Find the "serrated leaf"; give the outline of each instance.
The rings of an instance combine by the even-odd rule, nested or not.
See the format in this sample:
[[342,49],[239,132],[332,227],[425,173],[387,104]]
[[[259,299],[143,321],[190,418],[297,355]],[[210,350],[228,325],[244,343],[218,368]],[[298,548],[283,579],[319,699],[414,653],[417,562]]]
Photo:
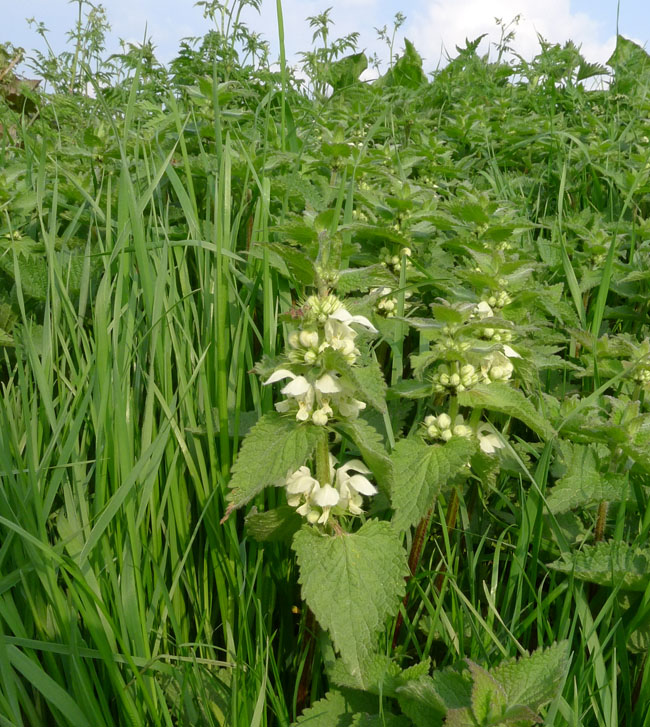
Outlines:
[[548,565],[551,569],[573,574],[576,578],[602,585],[637,591],[644,591],[650,582],[650,549],[635,548],[624,542],[616,541],[602,542],[592,546],[586,546],[580,551],[570,554],[564,554],[562,558]]
[[264,512],[252,512],[245,519],[245,534],[260,542],[268,542],[289,541],[305,521],[292,507],[286,505]]
[[336,285],[338,293],[343,296],[352,292],[365,292],[375,287],[394,286],[394,277],[387,269],[378,264],[370,266],[361,268],[352,268],[341,272]]
[[441,698],[447,709],[460,709],[471,706],[471,700],[472,682],[468,671],[461,672],[452,667],[439,670],[435,670],[432,675],[433,685],[437,693]]
[[390,392],[409,399],[417,399],[430,397],[432,393],[432,384],[429,382],[423,382],[411,379],[405,379],[390,387]]
[[394,472],[394,484],[391,497],[395,514],[392,521],[398,530],[405,530],[420,521],[434,502],[443,484],[452,479],[463,466],[467,464],[476,449],[476,445],[472,440],[461,437],[454,437],[448,443],[428,445],[417,439],[405,439],[398,442],[391,456]]
[[408,574],[407,558],[399,536],[389,523],[370,519],[355,533],[327,537],[313,527],[306,526],[294,535],[293,544],[299,567],[303,598],[314,613],[321,626],[329,631],[334,645],[352,675],[361,675],[365,664],[372,654],[376,636],[387,617],[396,613],[405,591],[405,579]]
[[340,352],[332,349],[327,349],[324,354],[323,360],[326,368],[330,371],[336,371],[349,380],[354,386],[356,395],[363,401],[369,404],[382,413],[386,412],[386,394],[387,388],[379,364],[373,359],[369,359],[362,365],[351,366]]
[[231,504],[229,510],[241,507],[267,486],[282,486],[288,473],[303,465],[315,448],[319,437],[323,435],[323,431],[311,424],[299,424],[294,420],[272,412],[261,418],[245,437],[237,459],[232,469],[232,475],[229,485],[228,499]]
[[418,679],[410,681],[397,690],[397,699],[402,710],[412,721],[418,727],[441,727],[447,710],[444,704],[435,689],[433,680],[428,676],[422,676]]
[[628,478],[624,475],[599,472],[599,465],[595,447],[591,445],[569,445],[566,449],[570,456],[567,462],[567,473],[559,479],[547,496],[547,501],[550,512],[554,514],[564,513],[574,508],[592,506],[604,500],[612,502],[619,502],[627,498],[629,491]]
[[491,671],[492,676],[501,683],[505,691],[509,710],[518,705],[526,706],[535,712],[542,706],[553,700],[562,688],[569,664],[569,641],[562,641],[548,648],[535,651],[531,655],[501,663]]
[[404,670],[387,655],[377,653],[372,655],[364,667],[363,673],[354,675],[351,674],[342,660],[338,658],[328,673],[329,680],[341,687],[364,690],[385,697],[395,697],[399,689],[411,681],[420,679],[420,677],[427,675],[430,668],[430,658]]
[[336,428],[352,440],[359,450],[363,460],[370,468],[379,487],[387,493],[391,493],[393,486],[393,463],[385,448],[382,437],[376,429],[362,418],[354,420],[341,421],[336,423]]
[[645,414],[638,417],[631,422],[629,428],[631,436],[625,436],[619,444],[624,453],[647,472],[650,473],[650,415]]
[[495,724],[499,722],[499,718],[505,711],[507,703],[505,690],[498,680],[485,669],[477,664],[468,660],[469,669],[473,679],[472,695],[471,700],[471,709],[478,724]]
[[311,727],[352,727],[355,714],[371,711],[377,708],[377,699],[367,694],[347,690],[328,692],[324,698],[319,700],[303,712],[294,725],[307,725]]
[[496,382],[489,384],[481,384],[467,391],[458,393],[459,403],[463,406],[468,406],[474,408],[479,407],[505,414],[517,418],[544,439],[549,439],[555,435],[555,431],[551,425],[536,409],[527,397],[520,391],[503,382]]

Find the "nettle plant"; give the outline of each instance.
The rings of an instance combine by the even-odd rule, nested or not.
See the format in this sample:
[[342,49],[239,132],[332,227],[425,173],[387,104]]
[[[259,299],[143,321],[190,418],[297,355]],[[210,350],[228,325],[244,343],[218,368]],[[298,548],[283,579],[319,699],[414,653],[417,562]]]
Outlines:
[[[261,512],[254,508],[246,519],[246,533],[259,541],[289,540],[296,556],[303,599],[329,637],[339,658],[326,660],[329,681],[338,686],[303,714],[298,723],[337,725],[344,715],[354,715],[365,724],[423,725],[530,724],[538,720],[538,709],[555,697],[568,669],[568,646],[566,642],[487,671],[472,661],[431,673],[430,658],[404,669],[380,637],[387,624],[393,624],[393,644],[397,639],[402,618],[394,620],[406,595],[406,581],[416,570],[432,509],[443,487],[451,492],[469,477],[474,457],[489,459],[503,446],[503,439],[481,419],[482,408],[471,399],[490,396],[490,387],[499,387],[492,399],[506,400],[510,409],[527,408],[524,395],[508,388],[517,351],[485,331],[496,319],[488,300],[454,312],[432,349],[447,362],[445,371],[427,379],[430,414],[389,452],[369,412],[388,417],[387,388],[370,343],[379,331],[367,316],[355,313],[360,303],[331,293],[339,275],[324,274],[317,294],[309,295],[288,320],[287,346],[281,358],[261,362],[256,368],[265,386],[278,386],[279,396],[273,412],[266,413],[248,433],[232,470],[227,517],[270,486],[283,492],[279,506]],[[450,343],[463,327],[472,330],[480,348]],[[370,316],[373,297],[365,299]],[[508,302],[504,296],[494,306]]]

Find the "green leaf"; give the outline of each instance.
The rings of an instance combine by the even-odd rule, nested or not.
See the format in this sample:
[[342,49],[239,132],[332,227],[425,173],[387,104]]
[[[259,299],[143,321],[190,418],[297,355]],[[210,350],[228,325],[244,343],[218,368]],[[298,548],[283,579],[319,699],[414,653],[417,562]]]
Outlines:
[[294,535],[293,548],[297,554],[303,598],[311,609],[322,627],[328,630],[335,647],[352,675],[361,675],[373,651],[376,635],[383,626],[386,618],[396,613],[405,592],[405,579],[408,574],[407,558],[399,536],[387,522],[369,520],[356,533],[326,536],[314,527],[305,526]]
[[624,437],[619,445],[623,452],[648,473],[650,473],[650,415],[647,414],[636,417],[628,426],[629,436]]
[[417,399],[430,397],[432,393],[432,384],[429,382],[423,382],[411,379],[405,379],[390,387],[390,392],[408,399]]
[[324,698],[319,700],[306,710],[302,714],[294,724],[299,725],[307,725],[311,727],[352,727],[355,714],[376,710],[378,706],[378,700],[370,695],[349,690],[337,691],[329,691]]
[[510,659],[488,671],[474,662],[467,660],[473,681],[470,707],[462,703],[448,711],[444,727],[475,727],[479,725],[516,725],[520,727],[541,722],[538,712],[541,707],[554,699],[563,687],[569,664],[569,641],[564,641],[519,659]]
[[386,399],[386,392],[387,388],[380,367],[376,360],[368,357],[362,366],[357,365],[351,366],[340,352],[332,349],[326,349],[323,359],[325,367],[329,370],[333,370],[338,372],[352,383],[355,389],[355,393],[360,399],[369,404],[382,413],[387,412]]
[[541,415],[527,397],[520,391],[505,383],[499,382],[488,384],[480,384],[470,390],[458,394],[459,403],[463,406],[479,407],[509,415],[519,419],[543,439],[550,439],[555,435],[555,431],[548,421]]
[[560,571],[573,574],[575,578],[602,585],[637,591],[644,591],[650,582],[650,550],[631,546],[621,541],[612,541],[584,547],[579,552],[564,554],[562,558],[550,564],[550,568]]
[[232,469],[228,499],[230,503],[229,510],[237,509],[245,504],[267,486],[282,486],[288,474],[304,464],[314,450],[319,437],[323,435],[323,430],[311,424],[298,424],[293,418],[287,418],[273,412],[265,415],[249,432],[245,438],[237,459]]
[[412,721],[418,727],[441,727],[447,710],[435,688],[432,678],[425,675],[416,680],[409,681],[405,685],[398,688],[397,693],[398,702],[402,710]]
[[365,53],[357,53],[344,57],[337,61],[330,64],[327,81],[335,91],[351,85],[358,81],[361,74],[365,71],[368,66],[368,60]]
[[470,671],[473,678],[473,682],[471,702],[471,709],[478,724],[498,724],[500,716],[506,711],[506,692],[502,685],[485,669],[472,661],[468,661]]
[[385,697],[395,697],[400,688],[410,682],[428,674],[430,666],[430,658],[404,670],[390,657],[384,654],[375,653],[371,656],[364,666],[363,674],[352,675],[342,660],[338,659],[329,671],[328,676],[330,680],[339,686],[367,691]]
[[490,672],[504,687],[509,708],[519,705],[523,705],[536,712],[543,706],[554,699],[563,686],[569,663],[569,641],[562,641],[548,648],[537,650],[528,656],[503,662]]
[[560,478],[547,496],[547,501],[550,512],[554,514],[564,513],[574,508],[592,506],[604,500],[612,502],[619,502],[627,498],[631,494],[628,482],[628,478],[624,475],[600,472],[596,450],[593,445],[580,445],[563,442],[563,448],[567,454],[567,473]]
[[392,492],[393,482],[393,463],[385,448],[382,437],[376,429],[362,418],[335,423],[336,429],[346,435],[358,448],[362,458],[371,470],[377,483],[381,489],[387,493]]
[[265,512],[251,512],[245,519],[245,533],[256,540],[269,542],[288,541],[300,528],[304,522],[303,518],[291,506],[285,505]]
[[392,494],[392,502],[395,512],[393,523],[398,530],[405,530],[420,521],[437,497],[443,484],[452,479],[462,467],[466,465],[475,451],[476,445],[472,440],[461,437],[454,437],[447,443],[429,445],[418,439],[405,439],[398,442],[391,456],[394,470],[394,484]]

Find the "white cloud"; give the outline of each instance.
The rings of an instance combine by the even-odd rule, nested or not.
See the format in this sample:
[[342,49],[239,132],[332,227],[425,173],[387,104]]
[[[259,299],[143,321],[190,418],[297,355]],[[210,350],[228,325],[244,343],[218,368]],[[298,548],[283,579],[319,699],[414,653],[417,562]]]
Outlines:
[[500,31],[494,19],[499,18],[506,24],[520,14],[520,22],[515,28],[516,37],[512,45],[516,52],[528,60],[535,56],[540,50],[538,34],[548,41],[563,44],[570,39],[580,47],[587,61],[605,63],[615,47],[615,36],[606,37],[602,25],[585,13],[571,11],[569,0],[501,0],[428,0],[427,7],[412,14],[404,28],[406,36],[413,41],[417,49],[425,58],[425,66],[429,71],[444,63],[448,53],[452,58],[457,54],[455,46],[465,47],[465,39],[473,40],[485,32],[489,34],[479,47],[479,52],[485,53],[490,48],[490,57],[496,57],[496,52],[488,44],[499,41]]

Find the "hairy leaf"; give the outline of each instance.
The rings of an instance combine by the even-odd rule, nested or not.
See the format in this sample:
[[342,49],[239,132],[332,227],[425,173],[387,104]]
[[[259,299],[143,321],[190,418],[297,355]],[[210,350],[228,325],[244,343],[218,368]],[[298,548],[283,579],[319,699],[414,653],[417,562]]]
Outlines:
[[612,586],[635,591],[644,591],[650,581],[650,549],[635,548],[624,542],[612,541],[584,547],[580,551],[570,554],[564,554],[562,558],[550,564],[550,568],[572,574],[578,579],[592,582],[601,585]]
[[370,467],[377,483],[384,492],[390,493],[393,486],[393,463],[385,448],[382,437],[376,429],[362,418],[338,422],[336,428],[350,438],[358,448],[365,463]]
[[404,530],[420,521],[437,497],[443,484],[452,479],[462,467],[466,465],[477,448],[473,441],[460,437],[454,437],[448,443],[428,445],[417,439],[406,439],[398,442],[391,456],[394,469],[394,485],[392,493],[392,501],[395,512],[393,522],[397,529]]
[[492,675],[504,686],[508,706],[525,705],[534,711],[553,700],[562,687],[569,664],[569,641],[562,641],[546,649],[537,650],[528,656],[503,662],[491,671]]
[[329,691],[324,698],[319,700],[309,708],[304,711],[294,724],[299,725],[309,725],[309,727],[350,727],[354,724],[353,720],[355,714],[376,710],[378,706],[378,700],[370,695],[350,690],[337,691]]
[[436,690],[432,679],[428,676],[422,676],[418,679],[410,681],[398,688],[397,693],[398,702],[402,710],[417,727],[441,727],[447,710]]
[[314,450],[319,437],[323,435],[323,431],[311,424],[299,424],[293,419],[283,417],[276,413],[268,413],[250,430],[244,440],[236,462],[233,466],[229,492],[230,510],[241,507],[267,486],[282,486],[288,473],[294,471],[304,463]]
[[428,674],[430,666],[430,658],[404,670],[387,655],[376,653],[366,663],[362,674],[352,675],[342,660],[338,659],[328,673],[329,679],[341,687],[364,690],[386,697],[395,697],[400,688],[410,682]]
[[321,625],[329,631],[335,646],[352,676],[361,675],[365,665],[372,653],[376,635],[387,617],[396,613],[405,591],[405,578],[408,573],[405,553],[399,536],[389,523],[370,519],[357,533],[326,536],[313,527],[306,526],[294,535],[293,547],[297,555],[303,597]]
[[555,431],[548,421],[541,415],[530,401],[521,391],[514,389],[506,383],[497,382],[489,384],[481,384],[467,391],[459,393],[458,397],[460,405],[474,407],[480,407],[512,416],[518,419],[544,439],[549,439],[554,436]]
[[550,512],[557,514],[565,512],[573,508],[591,506],[604,500],[618,502],[624,499],[630,494],[627,477],[623,475],[599,472],[599,465],[595,446],[570,445],[565,448],[568,455],[566,475],[559,479],[548,495],[547,500]]
[[251,537],[258,541],[277,542],[291,539],[295,532],[299,530],[304,521],[292,506],[285,505],[266,512],[252,512],[245,518],[245,529],[246,535]]

